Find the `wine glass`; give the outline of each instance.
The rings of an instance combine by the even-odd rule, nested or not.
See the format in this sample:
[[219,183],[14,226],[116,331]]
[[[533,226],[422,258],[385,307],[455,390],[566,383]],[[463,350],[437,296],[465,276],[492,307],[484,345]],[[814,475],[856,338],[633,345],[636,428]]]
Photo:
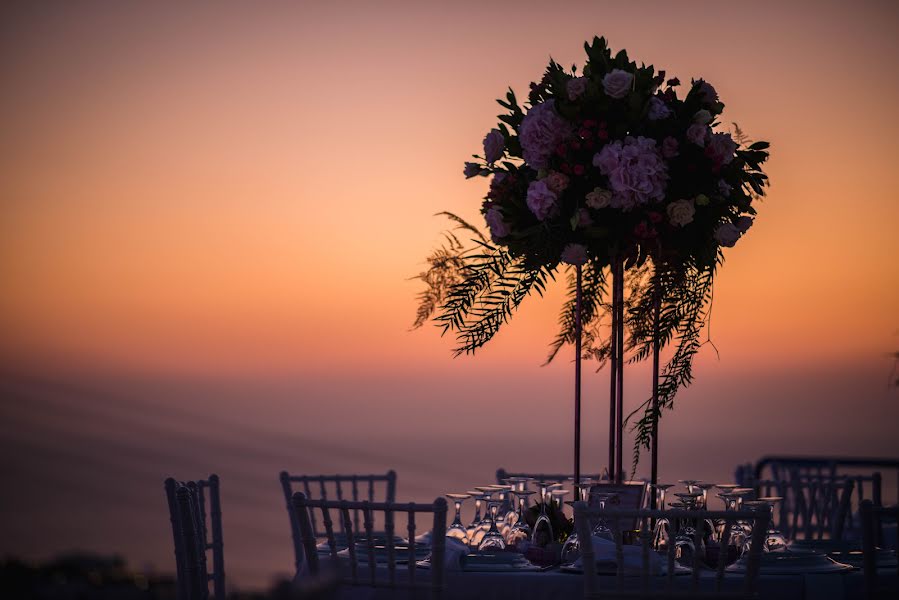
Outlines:
[[698,508],[699,508],[704,510],[708,508],[708,490],[715,485],[711,483],[701,482],[696,482],[695,487],[702,493],[701,500],[698,504]]
[[[678,561],[687,566],[692,566],[694,555],[698,552],[700,556],[704,556],[703,537],[700,538],[700,548],[696,547],[695,539],[696,529],[700,525],[696,519],[684,518],[679,520],[677,532],[675,538],[675,557]],[[697,510],[702,497],[702,492],[697,489],[695,481],[687,487],[693,489],[693,491],[675,493],[681,502],[671,504],[688,511]]]
[[657,484],[650,484],[652,488],[656,489],[656,507],[659,509],[663,509],[665,506],[666,490],[667,490],[675,485],[673,484],[655,483]]
[[[610,540],[614,540],[614,535],[603,517],[599,517],[592,533],[595,536]],[[600,509],[602,510],[606,508],[606,504],[613,502],[618,499],[618,493],[597,491],[590,494],[596,498]]]
[[696,485],[700,482],[697,480],[686,479],[688,480],[679,480],[678,483],[682,484],[687,488],[687,492],[691,493],[695,491]]
[[455,539],[466,545],[469,543],[468,532],[466,526],[461,523],[461,507],[464,500],[470,498],[470,494],[450,493],[445,495],[454,502],[455,510],[455,517],[452,524],[447,528],[446,536],[450,538]]
[[[768,502],[760,500],[749,500],[741,499],[741,509],[752,512],[769,511],[771,510],[771,506]],[[742,548],[744,555],[751,547],[752,534],[753,528],[751,523],[745,523],[748,534]]]
[[514,523],[507,535],[507,542],[510,547],[516,547],[522,542],[530,539],[532,532],[524,513],[526,509],[527,497],[537,492],[531,490],[518,490],[516,494],[518,501],[518,512]]
[[782,552],[786,550],[787,546],[787,541],[784,535],[778,530],[774,524],[775,507],[777,503],[783,500],[783,497],[776,496],[760,497],[759,501],[767,503],[770,507],[772,517],[769,521],[769,525],[766,533],[765,548],[766,552]]
[[485,532],[478,545],[478,553],[486,553],[506,550],[506,544],[502,534],[498,530],[496,524],[496,519],[500,505],[501,504],[495,501],[488,504],[488,511],[490,526],[487,532]]
[[472,521],[468,526],[466,531],[470,546],[475,543],[475,536],[483,519],[481,511],[481,508],[485,498],[484,494],[477,490],[474,490],[466,492],[475,499],[475,513]]
[[531,540],[533,544],[539,547],[544,547],[553,542],[555,538],[547,511],[547,493],[549,489],[553,484],[548,482],[537,482],[540,491],[541,505],[540,514],[537,519],[533,528]]

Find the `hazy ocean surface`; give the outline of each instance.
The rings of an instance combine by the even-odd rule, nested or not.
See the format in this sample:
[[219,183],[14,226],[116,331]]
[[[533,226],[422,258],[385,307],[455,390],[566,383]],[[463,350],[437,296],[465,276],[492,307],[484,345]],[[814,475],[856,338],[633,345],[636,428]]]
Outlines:
[[[71,549],[122,554],[134,569],[170,573],[174,568],[171,533],[163,490],[163,478],[196,479],[214,472],[221,476],[226,572],[232,587],[263,588],[276,574],[291,575],[293,559],[286,510],[277,475],[283,469],[300,474],[398,472],[398,500],[430,501],[442,494],[493,483],[496,468],[565,471],[572,469],[570,377],[563,367],[518,385],[505,384],[502,377],[413,376],[401,379],[374,375],[256,383],[149,378],[47,377],[14,373],[0,374],[0,464],[4,490],[0,498],[0,555],[42,559]],[[661,480],[689,478],[730,482],[735,465],[772,453],[898,456],[899,446],[892,432],[899,416],[895,391],[886,389],[882,362],[867,368],[790,371],[757,375],[718,372],[699,381],[684,394],[676,412],[663,420]],[[606,453],[606,381],[597,375],[585,385],[583,470],[594,471],[604,465]],[[885,494],[894,498],[896,481],[885,481]]]

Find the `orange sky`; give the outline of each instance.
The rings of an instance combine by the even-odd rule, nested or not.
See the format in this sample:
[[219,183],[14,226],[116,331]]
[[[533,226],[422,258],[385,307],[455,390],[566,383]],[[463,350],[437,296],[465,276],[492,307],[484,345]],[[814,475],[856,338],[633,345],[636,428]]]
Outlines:
[[[713,333],[725,363],[766,366],[780,361],[886,360],[883,354],[899,347],[899,284],[895,161],[897,157],[897,11],[888,3],[756,3],[752,11],[737,3],[564,3],[547,13],[543,3],[344,3],[255,6],[232,4],[198,7],[121,6],[116,3],[3,9],[0,43],[0,279],[0,352],[10,364],[56,368],[265,376],[339,368],[350,347],[364,367],[380,371],[400,368],[451,369],[450,344],[431,331],[409,333],[417,285],[405,279],[418,272],[445,223],[431,215],[445,209],[476,219],[484,181],[464,181],[460,167],[495,122],[495,99],[510,85],[523,95],[529,81],[538,78],[550,54],[564,64],[582,61],[582,42],[596,33],[683,80],[702,76],[714,83],[727,106],[725,117],[773,144],[769,172],[773,186],[752,232],[731,252],[716,285]],[[537,367],[554,330],[560,296],[552,292],[548,300],[529,299],[519,318],[483,354],[487,363]]]

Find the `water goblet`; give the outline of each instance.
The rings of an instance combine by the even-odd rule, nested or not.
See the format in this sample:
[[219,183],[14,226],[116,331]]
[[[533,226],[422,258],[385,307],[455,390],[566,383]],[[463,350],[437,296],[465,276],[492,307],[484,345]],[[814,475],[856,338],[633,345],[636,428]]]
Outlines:
[[532,494],[537,493],[532,490],[520,490],[515,493],[518,499],[518,512],[514,523],[508,532],[506,538],[508,546],[513,547],[517,547],[521,542],[530,540],[532,532],[524,513],[526,508],[527,497]]
[[450,538],[455,539],[466,545],[469,543],[468,535],[468,531],[466,527],[461,521],[461,507],[464,500],[470,498],[470,494],[450,493],[445,495],[454,502],[455,510],[455,516],[453,522],[447,529],[446,536]]
[[670,488],[674,486],[674,484],[655,483],[657,484],[650,484],[650,486],[656,490],[656,507],[659,509],[663,509],[665,505],[666,491]]
[[[614,535],[603,517],[600,517],[593,529],[592,534],[595,536],[610,540],[614,540]],[[605,492],[594,492],[590,495],[596,498],[600,509],[605,509],[607,503],[611,503],[618,499],[617,493]]]
[[481,511],[482,504],[484,503],[485,497],[483,493],[477,490],[474,490],[466,492],[475,500],[475,513],[473,519],[467,528],[467,535],[470,545],[474,544],[475,536],[483,519]]
[[498,551],[502,551],[506,549],[506,543],[496,524],[496,519],[500,505],[498,501],[488,503],[488,511],[490,526],[487,532],[485,532],[477,547],[479,553],[486,553]]
[[784,499],[781,497],[773,496],[759,498],[759,501],[767,503],[770,507],[772,517],[766,532],[765,549],[768,552],[782,552],[786,550],[788,542],[783,534],[778,530],[774,524],[774,518],[776,504]]
[[548,490],[553,484],[549,482],[537,482],[540,491],[541,505],[540,513],[533,528],[531,541],[535,545],[542,548],[548,545],[554,541],[555,537],[547,511],[547,502]]
[[685,480],[678,480],[678,483],[682,484],[687,488],[687,492],[691,493],[695,491],[696,486],[699,482],[699,480],[694,480],[689,479]]

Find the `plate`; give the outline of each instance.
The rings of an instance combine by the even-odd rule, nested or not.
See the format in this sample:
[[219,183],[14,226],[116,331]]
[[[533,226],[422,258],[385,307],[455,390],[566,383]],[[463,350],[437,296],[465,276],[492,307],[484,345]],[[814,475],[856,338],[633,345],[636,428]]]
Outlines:
[[[599,562],[597,571],[599,575],[617,575],[616,564],[613,562]],[[583,567],[579,562],[560,566],[559,570],[563,572],[575,574],[583,574]],[[692,570],[677,563],[675,563],[674,575],[677,576],[691,574]],[[640,568],[634,569],[625,569],[624,575],[629,577],[634,576],[640,576],[642,573]],[[658,576],[665,576],[667,571],[667,565],[662,563],[660,572]]]
[[[852,566],[838,562],[823,554],[814,551],[789,548],[782,552],[771,552],[763,553],[761,557],[760,573],[767,574],[796,574],[841,572],[851,570]],[[738,573],[746,573],[746,558],[742,558],[725,568],[727,572]]]
[[498,552],[491,554],[480,554],[472,553],[463,557],[461,563],[462,570],[468,572],[519,571],[541,571],[543,569],[527,560],[523,555],[515,552]]

